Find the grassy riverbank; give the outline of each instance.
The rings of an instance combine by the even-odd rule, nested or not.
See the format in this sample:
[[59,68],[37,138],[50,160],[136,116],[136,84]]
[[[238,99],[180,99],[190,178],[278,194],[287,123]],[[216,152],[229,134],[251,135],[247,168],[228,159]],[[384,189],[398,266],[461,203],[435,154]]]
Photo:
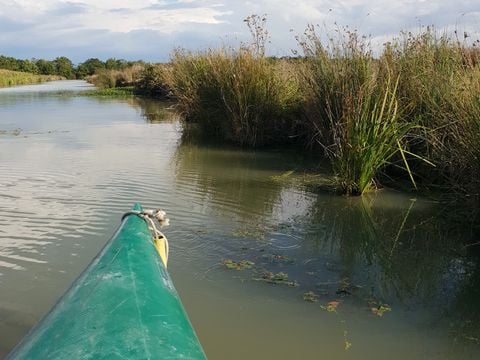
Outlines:
[[14,86],[19,85],[32,84],[39,83],[47,81],[60,80],[65,78],[55,75],[43,75],[35,74],[24,72],[12,71],[10,70],[0,69],[0,87]]
[[[429,28],[417,34],[403,33],[385,44],[374,54],[368,39],[346,29],[338,31],[334,37],[317,35],[315,28],[310,27],[298,39],[301,50],[298,58],[274,59],[264,56],[265,37],[261,26],[253,25],[254,45],[242,45],[239,49],[223,48],[196,52],[174,51],[170,63],[156,68],[156,81],[171,90],[178,100],[178,108],[184,116],[186,124],[194,124],[197,131],[209,138],[250,147],[287,145],[295,144],[330,160],[335,175],[337,191],[353,196],[380,187],[381,183],[410,182],[412,189],[420,187],[477,196],[480,179],[480,51],[465,40],[442,35]],[[257,17],[249,22],[260,22]]]

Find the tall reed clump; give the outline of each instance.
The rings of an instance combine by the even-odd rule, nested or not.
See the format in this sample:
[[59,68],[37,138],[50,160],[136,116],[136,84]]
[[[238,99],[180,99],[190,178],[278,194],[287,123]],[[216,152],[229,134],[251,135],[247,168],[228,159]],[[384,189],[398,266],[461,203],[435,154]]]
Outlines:
[[172,54],[167,83],[178,99],[179,109],[183,112],[187,123],[196,123],[203,135],[241,145],[258,146],[290,142],[292,137],[297,136],[296,122],[300,101],[300,93],[299,82],[286,61],[271,61],[265,57],[264,48],[267,37],[264,27],[266,19],[254,15],[246,20],[254,36],[253,46],[242,45],[238,50],[225,47],[215,50],[210,50],[194,53],[181,50],[177,50]]
[[477,48],[478,41],[472,45],[467,44],[468,34],[463,34],[462,38],[439,35],[434,28],[428,27],[418,34],[402,33],[400,37],[386,44],[382,58],[400,79],[398,87],[398,97],[405,121],[415,121],[422,126],[416,129],[420,136],[410,145],[413,151],[431,160],[437,165],[434,169],[423,162],[413,163],[414,170],[424,183],[463,192],[478,193],[477,189],[480,183],[480,53]]
[[305,114],[307,121],[306,126],[310,128],[312,136],[311,141],[320,144],[331,163],[335,174],[339,191],[349,195],[358,195],[378,186],[378,175],[382,170],[399,156],[412,180],[405,154],[409,153],[406,148],[406,136],[414,126],[414,122],[403,122],[398,105],[397,96],[398,77],[394,77],[386,65],[374,58],[364,38],[352,31],[339,32],[341,38],[337,40],[331,38],[325,46],[313,27],[309,27],[299,40],[305,55],[305,65],[301,71],[305,86]]
[[98,69],[94,75],[87,77],[87,80],[92,83],[96,86],[100,88],[112,88],[119,87],[134,86],[140,74],[144,68],[144,66],[137,64],[120,70],[114,69]]
[[173,95],[166,82],[166,76],[169,70],[169,64],[148,64],[138,75],[135,84],[135,88],[136,92],[149,95],[153,97],[160,98],[171,98]]

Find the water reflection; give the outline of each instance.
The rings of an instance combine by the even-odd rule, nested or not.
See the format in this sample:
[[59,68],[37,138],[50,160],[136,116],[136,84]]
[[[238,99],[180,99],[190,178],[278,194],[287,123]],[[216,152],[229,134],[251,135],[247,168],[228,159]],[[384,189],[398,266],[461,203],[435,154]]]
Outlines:
[[82,80],[62,80],[60,81],[52,81],[39,84],[0,88],[0,94],[2,98],[7,97],[11,98],[25,95],[36,96],[49,95],[61,93],[76,93],[91,90],[95,88],[92,84]]
[[[465,218],[461,221],[454,221],[449,215],[458,214],[458,210],[447,209],[439,202],[386,190],[357,198],[342,197],[322,192],[313,195],[301,181],[282,182],[274,180],[287,171],[298,167],[298,158],[285,156],[281,162],[275,154],[234,151],[184,143],[175,152],[176,186],[182,189],[194,189],[199,203],[234,217],[237,228],[223,234],[222,244],[228,241],[232,246],[223,247],[217,262],[227,258],[238,261],[247,259],[255,264],[253,270],[233,274],[232,282],[239,278],[256,287],[254,280],[263,272],[287,273],[290,279],[299,283],[299,287],[291,290],[291,298],[297,298],[306,291],[313,291],[322,303],[337,300],[357,310],[348,316],[359,321],[368,314],[374,318],[380,305],[388,307],[393,323],[405,322],[420,323],[430,331],[454,334],[452,344],[456,341],[477,343],[480,334],[477,320],[480,310],[473,305],[478,297],[478,257],[466,257],[465,245],[474,241],[472,219]],[[216,275],[209,271],[210,280],[217,280]],[[220,265],[217,270],[221,275],[224,270]]]
[[261,153],[197,145],[187,143],[178,147],[174,159],[176,166],[176,185],[180,188],[196,189],[198,196],[197,201],[214,205],[221,209],[229,210],[235,213],[239,222],[243,224],[258,224],[270,217],[279,200],[283,188],[281,184],[272,180],[272,176],[284,171],[294,168],[297,164],[293,155],[285,153],[281,162],[277,153]]
[[133,107],[140,110],[141,116],[145,118],[149,123],[174,122],[178,122],[180,119],[180,115],[175,111],[174,107],[174,103],[170,102],[160,102],[160,101],[148,98],[137,97],[127,98],[127,102]]
[[[315,282],[304,279],[310,288],[323,291],[329,297],[342,297],[363,307],[371,307],[371,299],[377,304],[389,304],[394,311],[406,311],[418,318],[427,317],[429,325],[453,333],[452,343],[480,343],[480,329],[478,319],[480,312],[478,305],[472,306],[479,298],[478,281],[479,256],[466,256],[465,245],[475,241],[475,236],[471,233],[476,224],[466,216],[462,222],[452,221],[451,214],[457,214],[460,209],[447,209],[443,204],[407,197],[396,193],[383,192],[359,198],[344,198],[330,199],[320,195],[313,204],[311,213],[304,221],[308,224],[304,227],[310,234],[307,238],[315,248],[312,253],[318,256],[306,272],[315,272]],[[336,282],[332,285],[331,271],[336,272]],[[325,229],[319,233],[311,229]]]
[[[52,304],[96,254],[118,225],[119,215],[137,201],[148,204],[169,206],[168,189],[172,181],[167,169],[178,138],[176,126],[170,122],[149,125],[143,118],[141,104],[134,107],[124,99],[99,99],[90,97],[38,93],[4,94],[0,95],[0,131],[0,139],[0,359]],[[17,128],[20,134],[13,133]]]
[[[361,282],[366,282],[375,295],[391,301],[395,298],[407,303],[437,299],[442,276],[449,271],[453,253],[452,249],[458,248],[459,239],[443,232],[438,219],[436,205],[392,194],[377,194],[360,198],[344,199],[335,206],[331,204],[327,207],[323,198],[313,205],[312,223],[321,224],[329,231],[322,237],[313,239],[323,251],[328,248],[338,255],[343,275]],[[365,273],[369,276],[367,280]]]
[[446,310],[445,313],[448,324],[451,328],[453,337],[453,342],[455,346],[455,351],[462,352],[462,347],[465,342],[471,345],[480,345],[480,313],[479,309],[480,299],[480,262],[477,253],[474,258],[467,260],[462,279],[457,290],[457,295]]

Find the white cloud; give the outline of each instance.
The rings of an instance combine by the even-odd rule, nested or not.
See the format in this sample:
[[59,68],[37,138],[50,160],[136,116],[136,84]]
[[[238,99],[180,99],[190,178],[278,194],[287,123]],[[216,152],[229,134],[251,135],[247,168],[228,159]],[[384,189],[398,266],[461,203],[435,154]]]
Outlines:
[[[172,7],[171,3],[165,1],[137,0],[96,1],[86,0],[74,2],[63,0],[48,0],[40,2],[28,0],[6,1],[1,0],[0,5],[0,15],[11,19],[34,23],[40,20],[44,20],[45,24],[38,24],[41,29],[49,28],[64,29],[79,28],[93,30],[103,30],[126,33],[136,30],[153,30],[166,33],[175,31],[181,28],[186,24],[208,24],[212,25],[221,23],[218,17],[232,13],[224,10],[217,6],[206,7],[202,6],[188,7],[181,7],[185,4],[192,3],[194,1],[177,1],[178,8]],[[162,9],[162,6],[170,5],[169,9]]]
[[390,37],[403,29],[409,30],[417,28],[421,25],[436,24],[439,29],[458,27],[473,34],[480,26],[480,2],[476,0],[379,0],[261,0],[251,1],[229,0],[46,0],[39,1],[27,0],[0,0],[0,50],[14,56],[32,57],[66,55],[79,61],[92,56],[109,56],[106,52],[111,51],[111,56],[136,58],[145,57],[150,60],[165,59],[172,46],[194,47],[211,45],[226,39],[247,40],[248,32],[242,20],[248,15],[254,13],[260,14],[267,13],[269,20],[268,27],[272,36],[272,53],[285,55],[295,44],[290,28],[299,34],[309,22],[332,28],[334,22],[352,27],[379,40]]

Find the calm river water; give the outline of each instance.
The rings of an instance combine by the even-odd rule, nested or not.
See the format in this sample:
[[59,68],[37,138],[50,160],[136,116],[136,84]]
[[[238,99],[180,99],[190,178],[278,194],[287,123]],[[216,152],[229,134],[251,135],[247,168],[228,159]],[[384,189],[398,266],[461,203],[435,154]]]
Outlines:
[[[445,218],[445,210],[437,202],[391,191],[383,191],[361,198],[346,198],[315,190],[308,185],[310,164],[294,153],[241,151],[182,143],[180,122],[167,105],[143,99],[99,99],[66,92],[89,89],[82,81],[69,81],[0,90],[0,358],[4,356],[51,306],[99,251],[118,225],[122,214],[135,202],[167,210],[172,225],[165,230],[171,244],[170,273],[209,359],[480,359],[479,331],[480,269],[478,258],[473,252],[476,234],[461,213],[453,220]],[[228,260],[254,262],[252,269],[230,270],[221,262]],[[286,284],[271,284],[264,280],[277,274]],[[313,303],[303,300],[304,293],[311,291]]]

